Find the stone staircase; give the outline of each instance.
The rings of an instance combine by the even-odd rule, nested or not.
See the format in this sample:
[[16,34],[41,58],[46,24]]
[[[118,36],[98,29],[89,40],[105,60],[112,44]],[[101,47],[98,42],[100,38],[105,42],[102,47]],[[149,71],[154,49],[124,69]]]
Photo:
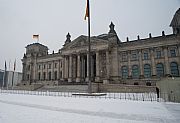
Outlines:
[[13,87],[13,89],[18,90],[27,90],[31,91],[36,90],[43,87],[45,85],[38,83],[34,83],[30,85],[29,84],[25,85],[21,84],[23,85],[21,85]]
[[66,92],[83,92],[81,93],[86,92],[87,92],[88,88],[88,86],[86,85],[61,85],[57,86],[43,86],[43,87],[36,90],[40,91],[51,91]]
[[131,85],[136,85],[151,86],[156,86],[157,81],[161,80],[159,79],[121,79],[123,80],[115,81],[110,81],[110,84],[116,84]]

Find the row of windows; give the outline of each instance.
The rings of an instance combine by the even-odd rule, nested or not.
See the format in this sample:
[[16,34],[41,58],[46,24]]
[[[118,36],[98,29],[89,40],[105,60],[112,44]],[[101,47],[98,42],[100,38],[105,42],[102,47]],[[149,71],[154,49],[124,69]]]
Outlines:
[[[52,64],[47,64],[49,65],[45,64],[43,65],[38,65],[38,70],[45,69],[46,69],[46,65],[48,69],[51,69],[52,68]],[[54,63],[54,68],[56,69],[58,67],[58,63]],[[28,65],[27,68],[27,70],[30,70],[31,69],[31,65]],[[62,68],[62,61],[60,65]]]
[[[163,57],[164,55],[162,51],[160,50],[156,50],[155,54],[155,58],[157,58],[158,59]],[[131,60],[138,60],[139,56],[138,58],[138,52],[134,51],[131,53]],[[169,54],[170,57],[176,57],[177,56],[176,49],[170,49],[168,54]],[[150,53],[148,52],[143,52],[142,59],[145,60],[149,60],[150,58]],[[128,56],[126,52],[123,52],[122,55],[122,61],[127,61],[128,60]]]
[[[178,65],[176,62],[171,62],[170,67],[172,77],[173,76],[179,76],[179,72]],[[156,65],[156,73],[158,77],[164,76],[164,65],[161,63],[160,63]],[[151,73],[151,68],[150,64],[145,64],[144,67],[144,77],[146,78],[150,78],[152,74],[151,75],[152,71]],[[137,65],[133,65],[132,68],[132,77],[135,78],[139,78],[140,74],[139,66]],[[122,72],[122,78],[128,78],[128,67],[126,66],[122,66],[121,70]]]
[[[46,69],[46,65],[48,69],[51,69],[52,68],[52,64],[47,64],[49,65],[43,64],[45,65],[38,65],[38,70],[43,69],[41,68]],[[54,68],[57,68],[58,67],[58,63],[54,63]],[[62,68],[62,61],[60,65]]]

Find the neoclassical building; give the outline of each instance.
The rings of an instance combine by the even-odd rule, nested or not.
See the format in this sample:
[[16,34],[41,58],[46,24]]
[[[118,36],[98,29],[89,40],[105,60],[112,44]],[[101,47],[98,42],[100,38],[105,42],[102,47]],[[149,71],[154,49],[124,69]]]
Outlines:
[[55,84],[68,83],[84,83],[88,82],[89,68],[89,57],[91,60],[91,82],[117,83],[135,84],[133,80],[137,80],[142,83],[135,83],[138,84],[146,84],[146,82],[152,82],[151,80],[167,76],[180,76],[180,8],[175,14],[172,20],[170,25],[173,30],[173,34],[167,35],[163,31],[161,36],[152,37],[150,33],[148,38],[142,39],[138,36],[136,40],[129,41],[128,37],[126,42],[119,39],[114,27],[116,26],[111,22],[109,32],[105,34],[100,35],[91,37],[91,55],[88,54],[88,45],[87,36],[82,35],[71,41],[71,37],[69,33],[67,34],[65,43],[58,53],[48,54],[48,47],[43,45],[39,43],[34,43],[26,46],[26,52],[22,60],[23,68],[23,78],[22,82],[31,84],[32,83]]

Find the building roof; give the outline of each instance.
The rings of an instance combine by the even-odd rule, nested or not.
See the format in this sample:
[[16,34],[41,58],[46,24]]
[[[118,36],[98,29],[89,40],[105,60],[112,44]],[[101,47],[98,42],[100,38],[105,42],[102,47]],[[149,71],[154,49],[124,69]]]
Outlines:
[[26,48],[30,46],[39,46],[44,47],[48,49],[48,47],[42,44],[38,43],[32,43],[34,44],[30,44],[26,46]]

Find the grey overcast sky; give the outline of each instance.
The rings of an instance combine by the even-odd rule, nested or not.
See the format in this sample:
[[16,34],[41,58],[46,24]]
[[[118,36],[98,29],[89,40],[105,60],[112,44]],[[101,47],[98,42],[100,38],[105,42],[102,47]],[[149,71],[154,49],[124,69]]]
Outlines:
[[[6,59],[8,69],[12,70],[14,60],[16,59],[16,71],[22,71],[21,59],[25,51],[25,46],[35,42],[32,38],[32,34],[40,34],[40,43],[41,43],[49,47],[49,53],[52,53],[53,49],[56,52],[61,48],[64,43],[66,34],[70,32],[72,40],[76,38],[81,35],[87,35],[87,23],[84,19],[86,0],[0,0],[0,65],[0,69],[4,69],[4,63]],[[152,36],[159,36],[164,29],[166,34],[170,34],[173,32],[169,26],[172,18],[176,11],[180,6],[180,0],[90,0],[91,8],[91,35],[98,35],[104,33],[108,33],[109,25],[111,21],[115,24],[115,29],[121,41],[125,41],[128,36],[130,41],[136,39],[138,34],[142,38],[147,38],[149,33],[152,33]]]

